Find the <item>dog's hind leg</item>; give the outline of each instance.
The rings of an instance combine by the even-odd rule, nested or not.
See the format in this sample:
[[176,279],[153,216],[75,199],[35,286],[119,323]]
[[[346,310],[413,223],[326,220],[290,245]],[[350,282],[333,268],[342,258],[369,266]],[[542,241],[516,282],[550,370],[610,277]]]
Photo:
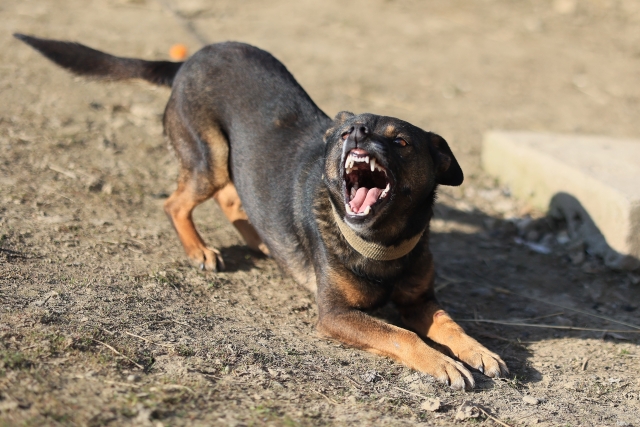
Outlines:
[[230,182],[213,195],[214,198],[227,218],[236,228],[242,236],[249,248],[257,252],[261,252],[265,255],[269,256],[269,251],[254,228],[249,221],[247,215],[243,209],[239,196],[233,183]]
[[207,122],[197,130],[187,118],[194,115],[180,110],[180,102],[175,101],[175,91],[166,108],[164,119],[165,131],[180,163],[180,167],[177,190],[165,201],[164,209],[177,233],[187,255],[193,264],[203,270],[215,271],[224,268],[224,263],[219,251],[207,246],[193,224],[192,213],[195,207],[207,200],[230,183],[228,163],[229,145],[223,132],[213,122]]
[[224,269],[224,263],[219,251],[206,245],[196,229],[192,217],[192,212],[195,207],[208,199],[212,196],[213,191],[199,191],[197,178],[180,176],[177,190],[166,200],[164,207],[165,211],[178,235],[184,249],[192,264],[203,270],[215,271]]

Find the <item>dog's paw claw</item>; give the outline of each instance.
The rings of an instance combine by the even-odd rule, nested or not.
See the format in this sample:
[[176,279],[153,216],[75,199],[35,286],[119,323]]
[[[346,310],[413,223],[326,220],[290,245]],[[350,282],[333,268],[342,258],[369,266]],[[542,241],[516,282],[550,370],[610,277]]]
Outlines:
[[202,248],[189,255],[192,264],[202,271],[213,271],[211,272],[223,271],[225,267],[224,261],[220,253],[217,249],[206,248]]
[[439,371],[434,377],[440,382],[447,385],[456,390],[472,390],[475,386],[475,382],[470,372],[460,363],[445,356],[442,365],[438,370]]
[[458,355],[458,359],[487,376],[493,378],[497,378],[505,375],[505,371],[508,375],[508,370],[504,361],[496,354],[488,350],[479,344],[477,344],[463,351]]

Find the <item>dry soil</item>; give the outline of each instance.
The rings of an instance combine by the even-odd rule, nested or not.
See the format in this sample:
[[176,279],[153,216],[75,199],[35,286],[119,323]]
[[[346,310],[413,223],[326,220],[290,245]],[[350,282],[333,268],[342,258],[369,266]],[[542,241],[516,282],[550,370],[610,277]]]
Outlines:
[[[2,0],[0,8],[0,425],[100,426],[105,425],[424,425],[484,424],[558,426],[640,426],[640,335],[640,274],[608,270],[557,224],[543,219],[530,224],[526,218],[542,215],[512,198],[478,167],[481,133],[496,128],[640,137],[640,3],[636,0],[441,0],[269,1],[247,0]],[[221,274],[204,274],[190,267],[161,207],[175,186],[176,164],[163,139],[160,119],[169,91],[140,83],[100,83],[74,78],[10,36],[17,31],[45,37],[74,40],[124,56],[164,59],[173,43],[185,43],[192,52],[205,43],[236,39],[264,48],[283,61],[324,111],[331,115],[343,110],[394,115],[441,134],[448,140],[467,175],[463,187],[441,190],[432,237],[439,299],[470,333],[505,358],[513,375],[496,381],[474,373],[478,386],[473,392],[455,392],[397,363],[319,338],[314,328],[318,313],[312,296],[282,275],[273,261],[252,255],[212,201],[197,209],[195,219],[207,241],[221,248],[229,269]],[[483,409],[467,412],[478,417],[455,421],[457,409],[466,400]],[[423,402],[430,397],[440,399],[440,409],[431,412]],[[560,329],[508,325],[504,322],[554,325]],[[392,307],[377,314],[397,321]]]

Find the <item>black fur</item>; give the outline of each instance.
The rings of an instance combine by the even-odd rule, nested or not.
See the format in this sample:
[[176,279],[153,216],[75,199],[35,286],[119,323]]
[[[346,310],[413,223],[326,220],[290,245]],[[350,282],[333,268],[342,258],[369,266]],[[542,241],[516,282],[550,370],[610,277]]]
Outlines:
[[89,76],[109,80],[142,79],[157,85],[171,87],[174,77],[182,65],[182,62],[158,61],[148,61],[139,59],[116,57],[74,42],[59,41],[42,39],[22,34],[16,33],[14,37],[28,44],[52,61],[75,74],[83,76]]

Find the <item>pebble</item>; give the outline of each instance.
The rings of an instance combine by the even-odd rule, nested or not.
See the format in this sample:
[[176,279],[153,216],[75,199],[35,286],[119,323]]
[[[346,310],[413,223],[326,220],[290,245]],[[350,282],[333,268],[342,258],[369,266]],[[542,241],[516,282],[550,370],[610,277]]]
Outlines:
[[434,412],[440,409],[441,405],[441,401],[439,399],[435,398],[430,398],[428,399],[427,399],[421,403],[420,408],[423,410]]
[[466,420],[470,418],[477,418],[480,416],[480,412],[474,403],[470,401],[464,401],[458,409],[454,417],[456,421],[462,421]]
[[531,405],[538,405],[540,402],[540,400],[534,397],[529,395],[525,395],[524,397],[523,395],[523,401],[528,404]]
[[376,371],[372,370],[370,371],[368,371],[361,375],[361,377],[364,381],[368,383],[375,382],[378,376],[378,374]]

